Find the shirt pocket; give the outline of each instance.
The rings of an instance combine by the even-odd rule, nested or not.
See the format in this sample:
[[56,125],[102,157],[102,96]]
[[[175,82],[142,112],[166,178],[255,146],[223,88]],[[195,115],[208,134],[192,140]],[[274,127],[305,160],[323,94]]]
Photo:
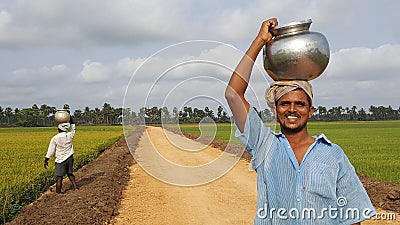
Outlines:
[[308,168],[305,172],[306,172],[305,181],[305,190],[314,195],[321,196],[319,197],[325,198],[332,199],[336,200],[336,187],[337,173],[338,173],[336,168],[329,165],[317,162],[313,162]]

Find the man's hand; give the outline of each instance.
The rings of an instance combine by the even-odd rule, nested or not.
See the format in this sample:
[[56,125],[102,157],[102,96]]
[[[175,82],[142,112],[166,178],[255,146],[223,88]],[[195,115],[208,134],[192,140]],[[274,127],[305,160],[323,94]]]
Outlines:
[[277,35],[275,34],[277,33],[273,31],[274,28],[278,26],[278,22],[276,18],[272,18],[263,22],[261,26],[260,30],[257,36],[257,38],[262,40],[265,43],[267,43],[272,40],[273,36]]
[[47,169],[48,165],[48,161],[47,157],[44,161],[44,168]]

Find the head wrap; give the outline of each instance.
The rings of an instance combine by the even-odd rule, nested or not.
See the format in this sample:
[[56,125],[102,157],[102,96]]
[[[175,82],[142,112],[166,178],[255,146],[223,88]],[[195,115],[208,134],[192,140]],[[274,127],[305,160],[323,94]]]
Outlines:
[[298,89],[302,89],[310,98],[311,100],[311,104],[312,104],[313,98],[312,88],[311,84],[307,81],[298,80],[294,80],[292,81],[277,81],[271,84],[269,88],[267,90],[265,96],[267,103],[271,108],[275,108],[275,102],[284,95],[291,91]]
[[58,125],[58,129],[59,129],[66,132],[70,127],[70,123],[62,123]]

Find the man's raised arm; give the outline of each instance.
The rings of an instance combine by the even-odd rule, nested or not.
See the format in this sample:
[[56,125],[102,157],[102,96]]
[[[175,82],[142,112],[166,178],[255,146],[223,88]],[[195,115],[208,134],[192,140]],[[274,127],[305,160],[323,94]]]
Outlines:
[[274,28],[279,24],[276,18],[271,18],[271,19],[264,21],[257,36],[251,44],[249,48],[246,53],[241,60],[233,73],[228,84],[225,94],[227,101],[235,119],[235,122],[240,131],[243,132],[244,130],[245,123],[249,109],[249,104],[245,98],[244,95],[248,85],[254,63],[259,53],[265,44],[272,40],[273,35],[271,31]]

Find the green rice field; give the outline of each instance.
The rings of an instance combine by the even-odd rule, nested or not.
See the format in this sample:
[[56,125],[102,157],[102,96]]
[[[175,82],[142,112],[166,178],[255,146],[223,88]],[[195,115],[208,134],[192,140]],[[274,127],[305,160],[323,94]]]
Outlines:
[[[400,121],[364,121],[360,122],[308,122],[308,130],[311,135],[323,133],[333,142],[341,146],[348,157],[358,172],[380,181],[387,181],[400,184]],[[235,142],[239,143],[235,137],[231,135],[236,130],[229,124],[218,124],[216,129],[214,124],[204,125],[200,126],[204,136],[215,136],[216,139],[227,141],[231,140]],[[193,133],[199,135],[201,134],[198,124],[184,124],[179,127],[184,132]],[[267,124],[272,127],[275,127],[275,124]],[[279,130],[279,126],[275,129]]]
[[[43,162],[50,139],[58,130],[54,127],[44,127],[40,128],[0,128],[0,205],[5,212],[0,216],[0,225],[3,221],[3,215],[9,220],[21,210],[23,206],[34,200],[51,185],[54,184],[54,158],[49,162],[50,168],[44,169]],[[341,146],[358,172],[380,181],[387,181],[400,184],[400,121],[370,121],[366,122],[309,122],[308,129],[311,135],[323,133],[332,141]],[[77,169],[97,157],[99,153],[122,137],[123,131],[122,126],[78,126],[74,142],[75,154],[75,165]],[[221,141],[240,143],[234,136],[236,128],[230,124],[202,124],[180,124],[180,129],[184,132],[213,137]],[[266,124],[279,131],[275,124]],[[125,130],[126,134],[134,130],[130,128]]]
[[[54,172],[54,156],[49,162],[49,166],[46,170],[43,166],[44,159],[47,152],[47,148],[51,138],[58,132],[56,127],[44,127],[24,128],[0,128],[0,195],[0,207],[4,207],[6,220],[17,213],[26,204],[34,200],[55,181]],[[121,126],[77,126],[76,133],[74,140],[74,156],[75,160],[74,167],[78,168],[97,157],[99,153],[122,137],[123,132]],[[0,216],[0,225],[3,221],[2,214]]]

